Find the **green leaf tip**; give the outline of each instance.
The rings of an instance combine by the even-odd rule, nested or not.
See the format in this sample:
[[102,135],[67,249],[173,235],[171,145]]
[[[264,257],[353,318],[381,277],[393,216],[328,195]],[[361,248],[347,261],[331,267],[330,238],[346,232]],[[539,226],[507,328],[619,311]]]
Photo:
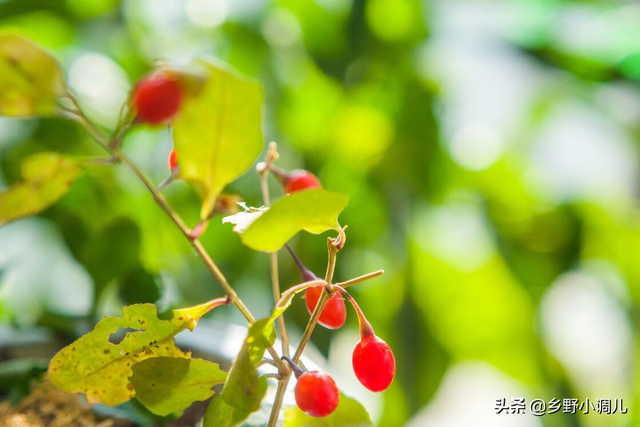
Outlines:
[[231,300],[227,297],[211,299],[210,301],[191,307],[173,310],[173,320],[176,324],[185,323],[185,327],[192,331],[193,331],[198,321],[202,316],[218,306],[231,304]]
[[263,145],[261,125],[261,113],[263,98],[263,93],[259,83],[245,79],[217,64],[199,59],[192,62],[191,67],[204,78],[199,89],[186,92],[180,112],[172,124],[175,147],[180,159],[180,170],[181,178],[192,183],[202,196],[201,219],[207,219],[216,207],[216,200],[225,186],[247,171],[253,164],[262,150]]
[[81,169],[78,163],[71,159],[57,153],[49,152],[42,152],[34,155],[26,159],[22,166],[23,181],[16,184],[4,191],[0,192],[0,225],[41,212],[55,203],[67,193],[76,179],[81,176]]
[[[222,221],[243,225],[239,230],[233,229],[240,234],[243,243],[254,250],[273,252],[282,248],[286,242],[298,232],[304,230],[314,234],[318,234],[333,229],[343,233],[338,221],[338,216],[347,205],[349,198],[346,194],[327,190],[320,188],[314,188],[287,195],[279,200],[259,216],[251,218],[244,218],[236,216],[232,219],[228,216]],[[250,223],[245,225],[250,219]]]
[[0,34],[0,115],[19,117],[24,117],[36,115],[49,116],[56,115],[58,99],[68,94],[62,71],[56,60],[42,48],[28,39],[18,35],[9,33]]

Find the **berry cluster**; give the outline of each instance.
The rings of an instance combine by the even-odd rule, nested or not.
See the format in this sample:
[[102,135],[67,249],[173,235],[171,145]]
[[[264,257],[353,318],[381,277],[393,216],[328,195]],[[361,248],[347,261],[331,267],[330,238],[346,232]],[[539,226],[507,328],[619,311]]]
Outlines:
[[[375,335],[374,331],[356,302],[345,289],[335,285],[306,287],[305,292],[306,307],[309,313],[313,313],[324,292],[329,292],[327,301],[318,318],[318,323],[328,329],[338,329],[346,323],[346,305],[341,293],[351,302],[358,316],[361,336],[353,351],[352,362],[355,375],[364,387],[374,392],[380,392],[386,390],[393,380],[395,373],[395,358],[388,344]],[[135,122],[156,125],[167,123],[178,114],[183,96],[183,89],[177,75],[168,71],[158,71],[142,78],[133,89],[130,102],[135,115]],[[297,379],[295,398],[298,407],[307,414],[314,417],[326,417],[335,411],[339,403],[339,392],[335,381],[326,373],[318,371],[305,372],[291,359],[283,357],[291,366]],[[278,179],[282,185],[284,192],[288,194],[322,187],[320,180],[311,172],[301,169],[286,171],[275,167],[269,163],[268,168]],[[303,264],[290,247],[286,245],[297,266],[304,282],[321,280]],[[160,186],[168,184],[179,172],[177,153],[173,148],[169,155],[168,162],[172,176]]]
[[[394,379],[396,367],[395,359],[392,351],[387,343],[375,335],[373,329],[355,300],[343,287],[333,285],[333,290],[318,319],[318,323],[328,329],[337,329],[344,325],[346,318],[346,308],[344,300],[339,294],[343,294],[353,306],[358,316],[361,340],[355,346],[352,357],[352,365],[356,376],[362,385],[374,393],[386,390]],[[335,382],[328,374],[319,371],[303,372],[291,359],[286,359],[291,365],[298,380],[295,391],[296,403],[301,410],[310,416],[321,417],[329,415],[338,407],[339,395]],[[282,171],[271,166],[270,170],[276,174],[283,186],[285,192],[290,193],[322,186],[317,177],[310,172],[303,170],[296,170],[289,172]],[[310,287],[305,290],[306,307],[310,314],[313,313],[326,287],[321,285]],[[290,247],[285,245],[296,264],[304,282],[319,281],[318,277],[305,266]]]

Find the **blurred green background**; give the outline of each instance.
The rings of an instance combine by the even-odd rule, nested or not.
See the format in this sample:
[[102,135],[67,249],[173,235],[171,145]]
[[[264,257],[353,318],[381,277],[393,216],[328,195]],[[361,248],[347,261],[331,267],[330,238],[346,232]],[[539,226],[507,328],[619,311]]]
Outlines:
[[[65,67],[70,86],[91,118],[106,128],[113,127],[133,83],[163,58],[181,62],[199,54],[219,58],[264,85],[264,141],[278,141],[282,168],[306,168],[317,174],[327,188],[350,194],[351,200],[340,221],[349,225],[347,246],[339,255],[335,280],[342,281],[383,267],[386,275],[351,289],[376,331],[396,351],[398,377],[387,392],[373,395],[358,384],[350,368],[350,354],[357,339],[357,320],[350,310],[347,328],[338,331],[316,330],[313,339],[343,391],[361,400],[379,426],[640,426],[639,376],[640,218],[638,187],[640,128],[640,4],[630,1],[511,0],[507,1],[329,0],[0,0],[0,30],[20,33],[47,47]],[[142,186],[122,167],[97,166],[89,169],[62,201],[44,213],[0,228],[0,323],[20,328],[44,327],[69,340],[129,302],[156,302],[162,310],[200,302],[221,294],[220,288]],[[78,125],[60,119],[0,120],[0,189],[18,180],[20,160],[37,151],[54,150],[75,156],[102,155]],[[257,317],[266,316],[272,305],[267,255],[245,249],[230,228],[215,218],[202,241]],[[167,158],[171,144],[167,129],[140,128],[128,135],[123,149],[157,183],[168,175]],[[532,399],[622,400],[628,414],[563,413],[533,417],[527,405]],[[291,242],[304,262],[320,276],[326,265],[326,236],[299,235]],[[175,183],[165,190],[170,202],[193,225],[198,220],[199,201],[187,184]],[[254,207],[261,204],[257,174],[249,172],[230,187]],[[526,398],[526,415],[496,415],[496,399]],[[285,315],[294,336],[299,336],[309,316],[300,300]],[[288,254],[280,253],[283,287],[300,282]],[[214,311],[217,321],[246,324],[235,309]]]

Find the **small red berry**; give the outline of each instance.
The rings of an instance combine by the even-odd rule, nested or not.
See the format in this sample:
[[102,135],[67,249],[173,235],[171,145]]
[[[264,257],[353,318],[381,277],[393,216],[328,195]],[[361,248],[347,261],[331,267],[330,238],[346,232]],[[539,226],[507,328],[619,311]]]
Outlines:
[[334,412],[339,403],[339,392],[336,384],[332,377],[323,372],[317,371],[306,372],[299,376],[295,389],[295,399],[298,406],[304,413],[313,417],[325,417]]
[[176,77],[166,73],[160,73],[144,77],[134,87],[131,97],[133,106],[137,112],[136,119],[141,122],[152,124],[161,124],[168,121],[178,112],[182,99],[183,91]]
[[171,172],[175,172],[174,171],[178,165],[177,162],[177,154],[175,150],[176,149],[172,149],[169,155],[168,161],[169,167]]
[[380,392],[386,390],[394,379],[396,367],[395,358],[388,344],[375,335],[363,337],[356,346],[353,353],[352,360],[353,368],[356,376],[363,386],[374,392]]
[[308,171],[299,169],[300,170],[294,170],[288,173],[286,177],[284,178],[283,183],[285,193],[291,193],[311,188],[315,188],[322,187],[322,185],[317,177],[312,173]]
[[352,365],[356,376],[361,383],[369,390],[375,392],[380,392],[386,390],[394,379],[396,367],[394,354],[387,343],[375,335],[373,329],[359,306],[353,297],[342,287],[336,286],[349,300],[356,311],[359,322],[361,339],[355,347],[352,356]]
[[[343,326],[346,320],[346,306],[344,300],[339,295],[334,294],[332,298],[328,300],[321,313],[318,319],[318,323],[328,329],[337,329]],[[310,314],[312,314],[324,290],[324,286],[314,286],[316,287],[306,288],[305,295],[306,305]]]

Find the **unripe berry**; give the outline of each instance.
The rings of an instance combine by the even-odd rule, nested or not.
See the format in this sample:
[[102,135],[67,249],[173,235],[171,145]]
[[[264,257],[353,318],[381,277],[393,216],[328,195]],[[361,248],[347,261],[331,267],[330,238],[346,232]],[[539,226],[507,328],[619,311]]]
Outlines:
[[[337,329],[343,326],[346,320],[346,306],[343,299],[335,293],[332,298],[328,300],[321,313],[318,319],[318,323],[328,329]],[[306,306],[310,314],[312,314],[324,290],[324,286],[314,286],[316,287],[307,288],[305,294]]]
[[177,154],[174,147],[174,149],[172,149],[169,155],[168,162],[170,170],[173,174],[178,165],[177,160]]
[[352,361],[354,372],[359,381],[369,390],[375,392],[380,392],[386,390],[393,380],[395,373],[396,367],[394,355],[387,343],[375,335],[371,335],[362,338],[355,348],[352,357]]
[[292,193],[311,188],[317,188],[322,187],[322,185],[317,177],[309,171],[299,169],[289,172],[283,180],[283,185],[285,193]]
[[170,120],[178,111],[182,100],[183,90],[178,81],[176,76],[166,73],[158,73],[143,77],[135,86],[132,92],[131,99],[132,105],[135,109],[137,113],[136,118],[137,121],[155,125],[164,123]]
[[305,372],[299,376],[295,389],[295,399],[298,406],[304,413],[313,417],[325,417],[334,412],[339,403],[339,392],[336,384],[332,377],[323,372],[316,371]]

